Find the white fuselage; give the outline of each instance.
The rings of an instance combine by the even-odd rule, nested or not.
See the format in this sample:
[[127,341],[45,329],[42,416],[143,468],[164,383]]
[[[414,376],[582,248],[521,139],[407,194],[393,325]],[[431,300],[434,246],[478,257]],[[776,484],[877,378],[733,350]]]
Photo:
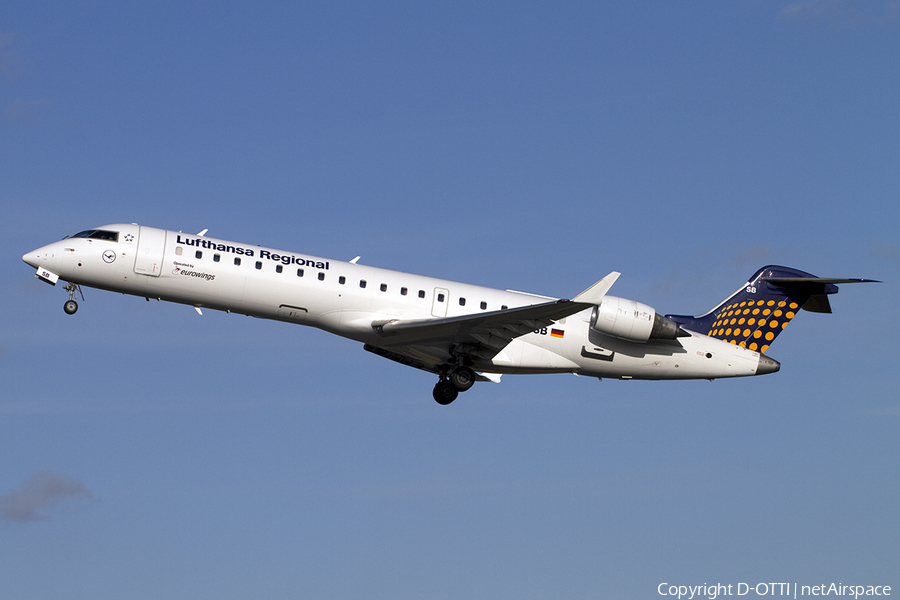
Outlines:
[[[37,269],[44,269],[71,283],[122,293],[316,327],[376,347],[382,339],[371,324],[378,321],[436,319],[546,303],[552,298],[489,288],[306,255],[132,224],[116,224],[99,228],[118,232],[118,240],[67,238],[24,255],[23,260]],[[485,373],[542,373],[565,372],[601,377],[645,379],[669,379],[712,378],[757,375],[760,354],[695,332],[673,340],[634,342],[596,332],[590,326],[591,310],[586,310],[514,339],[491,359],[472,366]]]

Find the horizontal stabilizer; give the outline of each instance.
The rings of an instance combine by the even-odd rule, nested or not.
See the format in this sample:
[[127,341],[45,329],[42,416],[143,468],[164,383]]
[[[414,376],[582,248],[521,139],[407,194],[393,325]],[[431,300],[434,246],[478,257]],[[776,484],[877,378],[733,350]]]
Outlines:
[[782,290],[789,295],[809,295],[808,299],[801,305],[802,309],[810,312],[831,314],[832,312],[828,294],[833,294],[838,292],[837,284],[875,282],[880,283],[880,281],[870,279],[854,278],[787,277],[771,277],[761,277],[761,280]]
[[833,284],[856,283],[863,283],[867,282],[882,283],[878,280],[859,278],[826,278],[810,277],[806,278],[798,277],[763,277],[762,279],[774,285],[783,286],[789,286],[793,284],[800,284],[804,285],[817,284]]

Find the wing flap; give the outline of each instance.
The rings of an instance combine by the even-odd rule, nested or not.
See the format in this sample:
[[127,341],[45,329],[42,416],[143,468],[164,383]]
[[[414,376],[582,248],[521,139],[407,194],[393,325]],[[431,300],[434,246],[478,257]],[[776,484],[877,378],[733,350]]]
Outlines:
[[445,341],[462,342],[479,342],[474,336],[486,336],[509,343],[513,338],[521,336],[592,306],[588,304],[566,300],[560,300],[518,308],[436,319],[414,320],[407,321],[397,320],[376,321],[371,324],[373,328],[381,337],[385,346],[432,343]]

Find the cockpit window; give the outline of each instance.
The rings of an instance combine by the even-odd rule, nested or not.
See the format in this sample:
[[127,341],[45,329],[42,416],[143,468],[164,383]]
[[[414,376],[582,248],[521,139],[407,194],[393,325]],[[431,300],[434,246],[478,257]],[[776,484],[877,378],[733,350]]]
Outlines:
[[98,239],[117,242],[119,233],[114,231],[102,230],[85,230],[74,235],[73,238],[81,238]]

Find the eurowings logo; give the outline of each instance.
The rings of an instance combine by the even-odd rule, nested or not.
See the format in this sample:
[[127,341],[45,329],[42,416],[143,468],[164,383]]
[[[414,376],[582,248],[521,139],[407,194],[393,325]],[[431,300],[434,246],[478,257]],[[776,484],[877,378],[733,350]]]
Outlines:
[[172,272],[173,275],[180,275],[197,278],[204,279],[207,281],[213,281],[217,277],[213,274],[191,270],[182,269],[179,265],[179,263],[176,263],[176,267]]

